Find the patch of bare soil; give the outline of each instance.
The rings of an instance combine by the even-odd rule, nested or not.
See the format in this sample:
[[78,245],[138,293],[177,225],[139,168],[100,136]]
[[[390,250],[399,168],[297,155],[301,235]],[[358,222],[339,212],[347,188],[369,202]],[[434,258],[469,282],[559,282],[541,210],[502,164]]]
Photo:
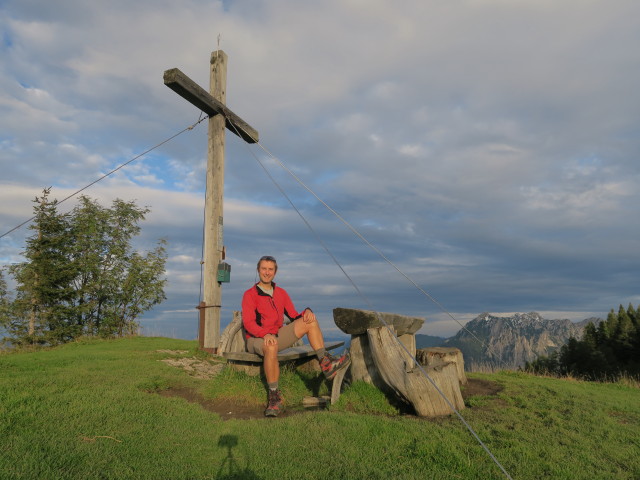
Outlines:
[[204,379],[208,379],[212,378],[221,372],[225,364],[214,364],[194,358],[181,358],[179,359],[163,359],[162,362],[175,367],[181,368],[190,374],[197,378]]
[[[224,367],[224,363],[214,363],[194,357],[186,358],[169,358],[160,360],[162,362],[174,367],[180,368],[196,378],[204,379],[208,379],[212,378],[220,373]],[[159,350],[156,352],[174,355],[183,355],[188,353],[188,351],[174,350]]]
[[[208,399],[201,394],[189,388],[183,387],[175,387],[157,392],[160,396],[170,397],[180,397],[191,403],[199,404],[204,409],[218,414],[224,421],[232,418],[239,419],[247,419],[264,418],[264,410],[266,406],[266,391],[265,393],[265,405],[243,405],[228,399],[218,400]],[[193,357],[185,357],[181,358],[170,358],[159,360],[168,365],[182,369],[189,374],[197,378],[206,379],[212,378],[220,373],[224,367],[224,363],[211,362]],[[278,417],[285,417],[311,410],[320,410],[322,407],[307,407],[300,405],[289,406],[285,404],[285,409]],[[175,356],[184,355],[189,351],[173,350],[158,350],[157,352]]]
[[480,379],[468,379],[467,383],[461,390],[462,397],[466,400],[468,398],[472,396],[491,396],[496,394],[503,390],[503,387],[496,382]]
[[[177,397],[185,399],[189,402],[198,404],[206,410],[218,414],[223,420],[234,419],[255,419],[264,418],[264,409],[266,406],[266,393],[265,396],[265,405],[242,405],[228,399],[220,400],[216,400],[208,399],[201,394],[191,389],[182,387],[176,387],[167,390],[159,391],[158,394],[165,397]],[[285,409],[278,417],[286,417],[301,413],[312,409],[299,406],[287,406],[285,402]]]
[[230,401],[224,401],[208,399],[201,394],[191,389],[183,387],[174,387],[167,390],[163,390],[158,392],[161,396],[168,397],[177,397],[182,398],[191,403],[199,404],[205,410],[219,414],[223,419],[238,418],[258,418],[262,416],[255,406],[249,407],[236,404]]

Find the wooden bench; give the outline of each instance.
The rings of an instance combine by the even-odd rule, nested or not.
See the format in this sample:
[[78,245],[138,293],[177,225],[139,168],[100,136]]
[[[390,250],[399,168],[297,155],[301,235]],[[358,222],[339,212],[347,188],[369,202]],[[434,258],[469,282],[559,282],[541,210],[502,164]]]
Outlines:
[[[242,326],[242,321],[241,312],[234,311],[232,320],[222,334],[219,351],[231,367],[237,370],[244,371],[251,375],[258,375],[262,367],[263,359],[261,356],[246,351],[246,343]],[[319,371],[319,366],[315,356],[315,352],[310,345],[304,345],[301,338],[298,342],[291,347],[281,351],[278,355],[279,362],[285,362],[294,363],[296,367],[315,371]],[[345,341],[335,341],[333,342],[325,342],[325,347],[328,352],[344,345]]]
[[[244,371],[251,375],[255,375],[259,374],[263,361],[263,357],[246,351],[226,351],[221,353],[231,367],[237,370]],[[314,370],[319,370],[312,365],[316,358],[314,349],[309,345],[298,345],[282,350],[278,355],[278,362],[291,362],[300,368]],[[325,342],[325,350],[331,351],[344,345],[345,341],[336,341],[332,342]]]

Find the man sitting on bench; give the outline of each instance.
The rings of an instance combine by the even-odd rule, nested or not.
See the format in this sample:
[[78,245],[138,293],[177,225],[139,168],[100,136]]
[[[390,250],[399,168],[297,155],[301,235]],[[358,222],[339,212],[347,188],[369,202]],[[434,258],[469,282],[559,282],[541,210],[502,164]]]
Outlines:
[[[339,357],[332,356],[325,350],[323,336],[314,313],[308,307],[301,313],[297,312],[287,292],[273,282],[278,267],[275,258],[263,255],[258,262],[257,267],[259,282],[245,292],[242,301],[242,319],[246,334],[247,351],[262,356],[265,375],[269,389],[267,406],[264,416],[277,416],[284,408],[282,395],[278,387],[280,369],[277,356],[279,351],[289,348],[299,339],[306,335],[319,361],[322,371],[327,379],[333,379],[338,371],[351,363],[347,352]],[[284,314],[290,319],[291,323],[284,325]]]

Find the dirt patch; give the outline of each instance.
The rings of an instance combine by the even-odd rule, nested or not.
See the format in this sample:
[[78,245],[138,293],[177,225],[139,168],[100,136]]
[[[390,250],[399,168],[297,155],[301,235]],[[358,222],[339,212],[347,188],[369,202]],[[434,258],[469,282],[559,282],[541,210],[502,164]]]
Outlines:
[[196,378],[204,379],[208,379],[212,378],[220,373],[224,367],[223,363],[214,364],[195,358],[181,358],[177,359],[163,359],[162,362],[174,367],[180,368]]
[[[178,387],[156,392],[165,397],[177,397],[185,399],[189,402],[198,404],[206,410],[218,414],[223,420],[236,419],[265,419],[264,414],[264,409],[266,405],[266,397],[265,400],[265,405],[241,405],[229,399],[219,400],[208,399],[201,394],[191,389],[182,387]],[[278,417],[286,417],[312,410],[319,410],[319,408],[307,408],[297,405],[293,406],[285,404],[285,409]]]
[[[159,360],[162,362],[174,367],[183,369],[184,371],[197,378],[204,379],[209,379],[214,377],[220,373],[224,367],[225,363],[214,363],[194,357],[186,357],[182,358],[170,358]],[[157,352],[172,355],[184,355],[188,353],[188,351],[176,350],[157,350]]]
[[466,399],[472,396],[491,396],[496,394],[503,390],[503,387],[496,382],[487,380],[477,379],[469,379],[466,385],[462,387],[461,392],[463,399]]

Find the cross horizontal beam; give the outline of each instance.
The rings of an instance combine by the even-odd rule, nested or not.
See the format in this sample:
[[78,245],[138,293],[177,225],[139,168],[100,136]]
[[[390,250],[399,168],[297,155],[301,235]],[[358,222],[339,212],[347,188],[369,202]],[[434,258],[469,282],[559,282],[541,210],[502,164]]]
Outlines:
[[173,68],[165,71],[163,76],[164,84],[198,108],[210,116],[221,114],[225,119],[226,128],[243,139],[248,143],[257,143],[259,138],[258,132],[223,104],[217,100],[191,79],[177,68]]

